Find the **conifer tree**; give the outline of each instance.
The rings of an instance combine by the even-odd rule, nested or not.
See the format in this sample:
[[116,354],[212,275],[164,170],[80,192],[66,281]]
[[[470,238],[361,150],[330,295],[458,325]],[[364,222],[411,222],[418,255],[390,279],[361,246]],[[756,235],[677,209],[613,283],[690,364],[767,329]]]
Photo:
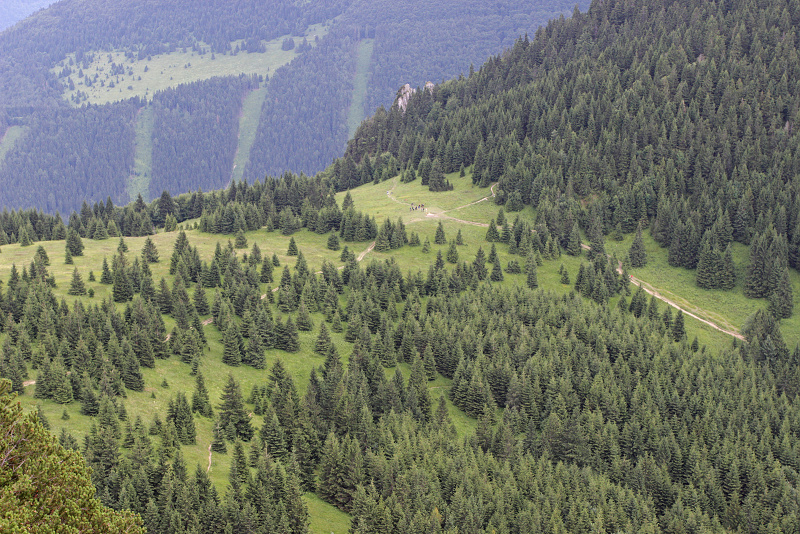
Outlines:
[[684,323],[684,318],[683,311],[679,310],[672,324],[671,332],[672,336],[675,341],[681,341],[686,335]]
[[242,229],[239,229],[236,234],[234,243],[234,247],[238,249],[243,249],[247,248],[248,244],[247,239]]
[[639,224],[637,231],[627,256],[628,262],[632,268],[637,268],[644,267],[647,263],[647,258],[642,237],[642,225]]
[[526,277],[526,284],[529,289],[534,289],[538,288],[538,284],[537,267],[533,253],[529,253],[526,259],[525,269]]
[[495,282],[499,282],[504,280],[504,276],[503,274],[501,265],[498,257],[495,254],[495,259],[493,265],[492,272],[491,270],[490,280]]
[[226,444],[223,430],[219,420],[217,420],[214,425],[213,429],[211,447],[211,451],[222,454],[227,454],[227,448]]
[[84,283],[80,274],[76,267],[73,271],[70,287],[68,291],[68,295],[86,295],[86,289]]
[[442,222],[440,220],[436,230],[434,241],[435,244],[440,245],[446,244],[446,238],[445,233]]
[[108,264],[107,259],[108,258],[104,257],[103,262],[100,283],[109,285],[113,283],[113,277]]
[[495,223],[495,219],[491,219],[488,228],[485,240],[489,242],[495,242],[500,241],[500,235],[498,231]]
[[196,412],[205,417],[213,417],[213,410],[210,401],[208,392],[206,388],[203,375],[198,372],[195,378],[195,390],[192,397],[192,411]]
[[239,385],[230,373],[228,379],[224,387],[219,408],[219,424],[221,429],[225,429],[231,426],[234,430],[236,436],[245,441],[249,441],[253,434],[253,430],[247,412],[244,407],[244,402]]
[[577,222],[574,222],[567,239],[566,249],[565,250],[568,255],[575,256],[579,256],[581,253],[581,245],[580,234]]
[[65,246],[67,250],[69,250],[71,257],[82,256],[84,247],[80,236],[74,228],[68,228],[67,233]]
[[293,237],[291,237],[290,240],[287,252],[288,257],[289,256],[297,256],[298,254],[298,248],[295,241]]
[[325,323],[322,323],[319,333],[316,340],[315,347],[315,352],[318,354],[323,355],[327,354],[328,350],[332,346],[332,342]]
[[238,327],[234,321],[231,321],[226,327],[223,336],[223,340],[224,350],[222,358],[222,362],[231,366],[237,366],[241,364],[242,360],[241,348],[242,342],[241,334]]
[[141,254],[143,262],[148,263],[156,263],[159,261],[159,257],[157,249],[154,243],[150,237],[147,237],[143,246]]
[[779,281],[776,287],[769,297],[769,311],[778,319],[788,318],[792,316],[793,310],[793,292],[791,283],[789,279],[789,275],[788,268],[784,267]]
[[451,242],[446,257],[448,262],[452,264],[457,264],[459,260],[459,254],[455,242]]
[[208,301],[207,301],[205,289],[204,289],[202,284],[198,283],[195,287],[193,294],[193,304],[196,312],[200,315],[207,315],[210,311]]
[[472,265],[475,273],[478,280],[484,280],[488,273],[485,265],[486,261],[485,255],[481,247],[479,247]]
[[336,232],[331,232],[328,238],[327,243],[327,249],[334,251],[338,251],[340,248],[339,238]]

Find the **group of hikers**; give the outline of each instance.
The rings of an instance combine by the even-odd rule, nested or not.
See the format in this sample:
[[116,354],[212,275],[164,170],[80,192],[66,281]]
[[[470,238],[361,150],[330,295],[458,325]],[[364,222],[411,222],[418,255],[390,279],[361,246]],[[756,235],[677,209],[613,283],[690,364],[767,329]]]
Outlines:
[[421,204],[416,206],[413,204],[411,204],[410,207],[410,211],[414,211],[419,210],[426,211],[424,204]]

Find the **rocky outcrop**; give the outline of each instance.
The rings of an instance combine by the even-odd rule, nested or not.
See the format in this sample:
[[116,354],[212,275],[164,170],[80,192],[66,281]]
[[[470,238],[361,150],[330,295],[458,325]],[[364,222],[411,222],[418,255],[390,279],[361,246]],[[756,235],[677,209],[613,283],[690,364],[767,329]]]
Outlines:
[[[405,113],[410,97],[417,91],[407,83],[398,90],[395,102],[398,107]],[[429,81],[424,84],[424,91],[429,91],[432,95],[435,84]]]

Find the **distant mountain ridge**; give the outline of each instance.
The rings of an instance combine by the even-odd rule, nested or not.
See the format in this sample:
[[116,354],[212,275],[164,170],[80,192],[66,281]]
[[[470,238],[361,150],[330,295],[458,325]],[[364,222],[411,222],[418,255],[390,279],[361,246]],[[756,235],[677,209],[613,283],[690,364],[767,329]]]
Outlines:
[[54,0],[4,0],[0,5],[0,32],[10,27],[40,9],[45,8],[54,3]]
[[[243,93],[235,75],[213,85],[192,83],[170,98],[171,110],[181,110],[183,120],[167,131],[147,132],[147,139],[171,156],[156,160],[151,176],[145,176],[151,199],[165,189],[175,194],[198,188],[211,189],[225,186],[230,181],[238,127],[217,132],[197,128],[196,113],[239,116],[244,98],[259,86],[267,89],[259,117],[243,117],[258,122],[255,138],[242,174],[249,181],[288,170],[314,173],[342,154],[348,136],[347,117],[364,117],[379,105],[390,105],[398,86],[450,78],[510,45],[515,39],[573,7],[562,0],[505,2],[449,1],[434,4],[413,0],[401,12],[389,1],[342,0],[304,3],[286,0],[264,4],[250,0],[232,3],[215,0],[128,1],[63,0],[0,35],[0,140],[8,127],[24,127],[24,135],[12,136],[0,166],[0,205],[66,212],[79,208],[81,200],[96,201],[111,197],[116,204],[132,201],[129,185],[139,155],[131,133],[109,144],[96,140],[122,123],[125,132],[142,131],[136,123],[141,114],[128,115],[126,103],[103,105],[91,112],[72,109],[62,95],[65,85],[105,84],[105,91],[129,88],[131,61],[140,69],[152,56],[177,53],[184,68],[191,69],[191,54],[231,58],[238,50],[258,52],[266,42],[286,35],[296,54],[293,62],[275,71],[264,71],[247,83]],[[82,75],[88,60],[115,51],[126,58],[92,74],[91,81]],[[358,83],[355,76],[360,47],[368,40],[373,49],[364,70]],[[311,24],[328,24],[325,35],[305,46],[302,35]],[[226,146],[214,162],[204,163],[195,146]],[[75,60],[67,77],[59,78],[53,68],[71,53]],[[211,86],[237,105],[214,108],[226,100],[203,93]],[[94,158],[102,158],[103,175],[96,175]],[[140,111],[150,104],[140,100],[132,104]],[[83,136],[88,144],[79,149],[74,140]],[[38,194],[44,183],[51,197]],[[355,92],[363,95],[350,110]],[[158,161],[168,161],[168,168],[160,167]]]

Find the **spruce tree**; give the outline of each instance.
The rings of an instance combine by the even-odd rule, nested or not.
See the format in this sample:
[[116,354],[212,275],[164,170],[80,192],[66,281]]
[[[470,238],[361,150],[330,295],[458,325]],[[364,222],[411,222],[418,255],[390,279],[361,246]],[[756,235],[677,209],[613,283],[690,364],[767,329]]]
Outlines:
[[525,271],[526,275],[526,284],[529,289],[534,289],[538,288],[538,284],[537,267],[533,253],[529,253],[526,259]]
[[219,423],[221,429],[226,429],[231,425],[235,432],[235,435],[245,441],[249,441],[253,434],[253,430],[249,418],[248,414],[244,407],[244,402],[239,385],[230,373],[228,379],[223,389],[219,411]]
[[80,274],[76,267],[73,271],[70,287],[68,291],[68,295],[86,295],[86,289],[84,283]]
[[327,243],[327,249],[334,251],[338,251],[340,248],[339,238],[336,232],[331,232],[328,238]]
[[792,316],[793,310],[793,293],[792,286],[790,281],[788,268],[784,267],[781,277],[776,287],[769,297],[769,311],[778,319],[788,318]]
[[210,401],[208,392],[206,388],[203,375],[198,372],[195,378],[195,390],[192,397],[192,411],[196,412],[205,417],[213,417],[213,410]]
[[290,240],[287,252],[288,257],[289,256],[297,256],[298,254],[298,248],[295,241],[293,237],[291,237]]
[[679,310],[672,324],[671,332],[672,336],[675,341],[681,341],[686,335],[684,323],[684,318],[683,311]]
[[157,249],[154,243],[150,237],[147,237],[143,246],[141,254],[143,262],[148,263],[156,263],[159,261],[159,257]]
[[580,234],[577,222],[575,222],[572,227],[568,236],[565,252],[569,255],[574,256],[579,256],[581,253],[581,245]]
[[499,282],[504,280],[504,276],[503,274],[501,265],[498,257],[495,254],[495,258],[493,266],[490,277],[491,281]]
[[109,285],[113,283],[113,277],[107,261],[107,257],[104,257],[103,262],[100,283]]
[[126,302],[132,299],[134,292],[128,275],[124,258],[121,256],[114,256],[113,283],[112,295],[115,302]]
[[457,264],[459,260],[459,254],[455,242],[451,242],[446,257],[447,261],[452,264]]
[[642,226],[640,222],[637,231],[631,246],[628,252],[628,261],[631,267],[636,268],[644,267],[647,263],[647,258],[642,236]]
[[234,247],[238,249],[243,249],[247,248],[248,244],[247,239],[242,229],[239,229],[236,234],[234,243]]
[[84,247],[80,236],[74,228],[68,228],[66,238],[65,246],[67,250],[69,250],[71,256],[82,256]]
[[488,228],[485,240],[489,242],[495,242],[500,241],[500,235],[498,231],[495,223],[495,219],[491,219]]
[[225,440],[224,433],[220,424],[219,420],[217,420],[214,425],[212,433],[212,441],[210,447],[211,451],[222,454],[227,454],[227,448]]
[[720,277],[720,282],[719,287],[725,290],[729,290],[734,288],[736,284],[736,271],[730,245],[728,245],[725,250],[722,262],[722,271]]
[[226,327],[223,336],[223,340],[224,350],[222,358],[222,362],[227,365],[234,366],[240,365],[242,361],[241,346],[241,335],[235,322],[232,320]]
[[327,354],[328,350],[332,346],[332,342],[325,323],[322,323],[319,333],[316,340],[315,347],[314,351],[318,354],[323,355]]
[[441,245],[446,244],[446,238],[445,233],[442,222],[439,220],[437,227],[434,240],[434,244]]
[[485,279],[487,275],[486,262],[486,258],[481,246],[479,247],[472,265],[477,278],[481,281]]

